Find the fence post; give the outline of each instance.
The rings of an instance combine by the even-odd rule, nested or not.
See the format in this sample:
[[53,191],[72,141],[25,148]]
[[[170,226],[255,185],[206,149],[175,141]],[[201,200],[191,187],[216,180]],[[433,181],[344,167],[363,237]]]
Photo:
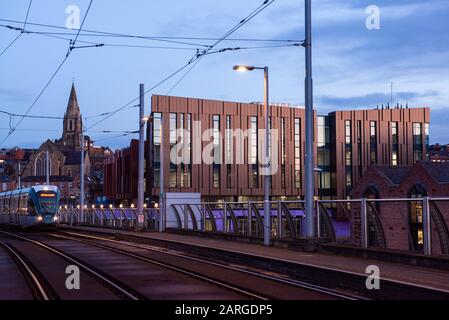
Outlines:
[[227,233],[228,232],[227,219],[227,205],[226,201],[224,201],[223,206],[224,206],[223,209],[223,222],[224,224],[223,229],[224,233]]
[[187,210],[186,208],[187,204],[184,204],[183,210],[184,216],[184,229],[188,230],[188,219]]
[[429,197],[424,197],[423,200],[423,237],[424,242],[423,247],[425,256],[426,255],[431,255],[432,251],[431,244],[431,225],[430,210]]
[[251,237],[252,233],[252,202],[250,201],[248,201],[248,222],[248,237]]
[[278,228],[278,240],[281,240],[282,238],[283,225],[282,214],[281,202],[279,199],[277,202],[277,210]]
[[203,203],[201,205],[201,231],[206,231],[206,205],[207,204]]
[[368,230],[367,211],[367,205],[366,198],[362,198],[361,201],[361,237],[362,247],[366,249],[367,247],[368,249]]

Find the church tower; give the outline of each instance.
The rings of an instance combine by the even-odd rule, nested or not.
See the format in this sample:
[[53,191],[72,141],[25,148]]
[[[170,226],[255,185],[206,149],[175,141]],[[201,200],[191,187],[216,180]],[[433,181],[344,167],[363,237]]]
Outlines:
[[75,87],[72,82],[72,85],[69,99],[67,109],[64,115],[63,126],[63,133],[62,140],[63,144],[72,148],[77,151],[81,151],[81,146],[82,124],[82,119],[76,93]]

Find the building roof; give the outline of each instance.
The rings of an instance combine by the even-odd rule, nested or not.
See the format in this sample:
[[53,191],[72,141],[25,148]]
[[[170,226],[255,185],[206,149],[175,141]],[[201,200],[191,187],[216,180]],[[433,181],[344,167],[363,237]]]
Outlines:
[[373,168],[393,185],[400,185],[402,182],[408,175],[410,171],[413,167],[411,166],[373,166]]
[[449,162],[442,162],[422,161],[424,162],[420,162],[420,164],[437,182],[442,183],[449,183]]

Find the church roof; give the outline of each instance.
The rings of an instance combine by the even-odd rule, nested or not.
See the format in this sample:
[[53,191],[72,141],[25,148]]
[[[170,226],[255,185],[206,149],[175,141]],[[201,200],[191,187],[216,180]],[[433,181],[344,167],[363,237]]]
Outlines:
[[76,91],[74,84],[73,82],[72,85],[69,99],[67,108],[66,113],[67,116],[72,115],[79,115],[80,113],[79,105],[78,103]]

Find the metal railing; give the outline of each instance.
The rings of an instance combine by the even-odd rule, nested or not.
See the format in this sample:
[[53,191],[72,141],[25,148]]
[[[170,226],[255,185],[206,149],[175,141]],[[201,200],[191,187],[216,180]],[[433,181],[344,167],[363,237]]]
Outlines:
[[[314,213],[317,238],[323,242],[351,245],[366,248],[392,249],[429,255],[434,254],[449,255],[449,198],[438,198],[425,197],[421,198],[364,199],[330,200],[315,200]],[[175,204],[166,209],[164,224],[167,228],[227,234],[250,238],[263,238],[263,221],[264,213],[262,201],[233,202],[205,202],[197,204]],[[127,229],[134,229],[136,222],[137,208],[95,208],[85,210],[85,216],[81,218],[78,208],[62,208],[60,214],[60,223],[99,226]],[[303,230],[303,221],[305,216],[304,201],[296,200],[293,201],[270,201],[271,238],[277,241],[291,241],[302,238]],[[155,208],[145,209],[146,230],[158,230],[159,220],[159,210]]]
[[[109,207],[101,208],[85,208],[83,216],[78,208],[64,207],[60,209],[59,216],[59,223],[64,224],[75,225],[94,226],[114,228],[125,229],[133,229],[136,227],[137,219],[137,208],[113,208]],[[159,222],[159,210],[156,208],[144,208],[145,221],[144,226],[145,230],[157,230]]]

